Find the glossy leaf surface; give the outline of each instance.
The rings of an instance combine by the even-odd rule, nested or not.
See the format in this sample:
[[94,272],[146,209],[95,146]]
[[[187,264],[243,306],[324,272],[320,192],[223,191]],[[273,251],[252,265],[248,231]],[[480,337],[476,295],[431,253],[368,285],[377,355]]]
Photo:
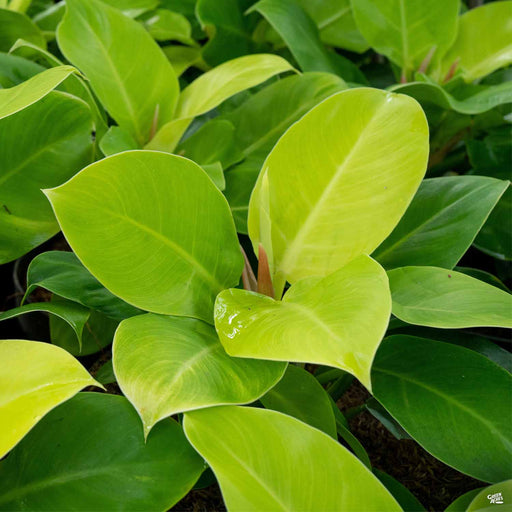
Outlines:
[[161,419],[181,412],[218,405],[251,403],[258,398],[281,379],[286,367],[285,363],[232,358],[226,354],[213,327],[195,319],[143,315],[122,322],[115,335],[113,363],[117,380],[124,393],[137,409],[143,421],[146,433]]
[[97,393],[82,393],[50,413],[23,441],[6,460],[0,462],[0,510],[20,510],[27,509],[35,511],[54,510],[108,511],[121,509],[129,511],[152,510],[168,510],[190,490],[203,470],[204,464],[187,441],[179,424],[169,419],[159,425],[145,443],[140,420],[135,411],[124,397]]
[[59,228],[51,208],[40,189],[56,186],[72,176],[80,169],[92,160],[93,147],[91,133],[93,127],[91,114],[87,105],[82,101],[57,92],[52,92],[36,103],[15,114],[0,120],[0,138],[2,142],[2,156],[0,163],[0,263],[4,263],[15,259],[37,246],[58,232]]
[[67,3],[67,12],[58,30],[58,43],[63,54],[86,75],[94,91],[109,113],[121,127],[129,131],[140,145],[148,141],[154,123],[159,127],[172,118],[179,92],[178,83],[171,65],[152,38],[139,23],[126,17],[118,10],[108,6],[97,0],[71,0]]
[[71,66],[59,66],[42,72],[22,83],[14,87],[6,89],[0,89],[0,119],[8,116],[20,111],[41,99],[50,92],[69,76],[77,70]]
[[[86,386],[96,385],[96,382],[79,362],[64,350],[51,344],[21,340],[0,340],[0,358],[3,363],[3,369],[0,378],[0,427],[2,435],[0,437],[0,458],[12,449],[43,416],[59,404],[70,398]],[[4,483],[5,479],[1,477],[0,482]]]
[[457,30],[459,0],[431,0],[427,3],[420,0],[352,0],[353,13],[358,27],[365,38],[376,51],[385,55],[406,72],[418,69],[431,50],[435,47],[433,58],[437,60],[444,55],[455,39]]
[[365,386],[370,387],[370,369],[375,353],[387,327],[390,310],[390,300],[387,279],[382,268],[367,256],[361,256],[335,273],[324,278],[312,278],[301,281],[291,287],[285,295],[283,301],[276,301],[268,297],[243,290],[231,289],[220,293],[215,304],[215,326],[226,351],[233,356],[323,364],[343,369],[355,375]]
[[132,151],[118,154],[91,165],[61,187],[45,191],[51,201],[62,229],[74,251],[85,266],[107,289],[127,302],[145,310],[161,313],[198,317],[211,322],[214,299],[221,290],[237,284],[242,271],[243,261],[227,202],[202,169],[190,160],[169,154],[149,151]]
[[141,311],[126,303],[115,296],[99,283],[97,279],[86,269],[74,253],[61,251],[50,251],[38,255],[31,261],[27,273],[27,286],[26,297],[39,286],[58,295],[100,312],[109,317],[118,320],[139,314]]
[[283,377],[273,388],[259,399],[267,409],[275,410],[296,418],[324,432],[337,440],[336,423],[335,418],[328,394],[310,372],[290,363]]
[[461,273],[434,267],[401,267],[388,272],[393,302],[393,314],[404,321],[412,324],[444,328],[461,328],[483,326],[512,328],[512,295],[493,286]]
[[423,111],[412,98],[369,88],[360,88],[341,92],[330,97],[315,107],[283,135],[266,160],[251,199],[249,210],[249,234],[256,250],[260,242],[269,256],[276,290],[282,290],[285,281],[292,282],[313,275],[324,276],[336,270],[359,255],[371,253],[389,234],[405,211],[423,177],[428,153],[428,129]]
[[274,411],[231,406],[212,408],[185,414],[184,426],[187,437],[212,468],[219,482],[228,510],[260,511],[265,510],[279,511],[358,510],[401,511],[400,507],[383,486],[360,461],[346,449],[324,433],[293,418]]
[[458,69],[462,69],[462,75],[466,81],[471,81],[489,74],[499,68],[506,66],[512,62],[512,1],[498,1],[468,11],[461,16],[459,23],[457,38],[450,50],[443,60],[443,72],[447,71],[454,62],[458,59]]
[[430,179],[423,181],[417,193],[405,214],[389,237],[378,248],[373,255],[385,268],[389,269],[409,265],[429,265],[447,268],[453,268],[469,247],[492,210],[508,186],[508,182],[480,176],[456,176]]
[[377,354],[372,373],[373,391],[375,396],[415,440],[436,457],[462,472],[484,481],[495,482],[508,478],[512,470],[512,409],[503,406],[503,395],[511,392],[512,375],[479,354],[458,346],[409,336],[392,336],[383,342]]

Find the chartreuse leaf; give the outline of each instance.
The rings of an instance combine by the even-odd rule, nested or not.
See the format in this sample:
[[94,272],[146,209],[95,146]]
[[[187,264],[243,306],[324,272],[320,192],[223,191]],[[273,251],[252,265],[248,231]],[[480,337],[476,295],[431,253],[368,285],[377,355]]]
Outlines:
[[475,86],[475,91],[459,100],[454,94],[449,92],[441,86],[432,82],[421,82],[419,81],[406,84],[400,84],[389,88],[394,92],[408,95],[414,98],[423,105],[434,105],[446,110],[452,110],[458,113],[471,115],[485,112],[494,108],[494,107],[512,102],[512,84],[510,81],[495,85],[483,85]]
[[96,393],[81,393],[50,413],[20,444],[9,457],[0,463],[0,510],[52,510],[106,511],[115,510],[137,511],[146,510],[168,510],[190,490],[204,469],[204,463],[187,441],[179,424],[170,419],[160,424],[144,443],[141,421],[125,397]]
[[69,325],[74,332],[79,345],[81,346],[82,334],[86,323],[90,315],[90,311],[86,308],[73,302],[42,302],[38,303],[33,303],[22,306],[0,313],[0,321],[7,320],[23,314],[34,312],[46,312],[59,317]]
[[40,189],[56,186],[72,176],[80,169],[91,162],[93,153],[91,133],[93,125],[90,109],[83,101],[58,92],[52,92],[38,102],[15,114],[0,120],[0,140],[2,140],[2,157],[0,161],[0,264],[16,259],[59,232],[59,228],[51,208]]
[[457,29],[459,6],[459,0],[433,0],[426,2],[419,0],[352,0],[353,13],[358,27],[364,37],[375,50],[387,56],[397,65],[401,67],[404,78],[408,78],[411,71],[419,68],[424,60],[432,53],[432,61],[438,61],[446,52],[455,40]]
[[37,287],[41,287],[63,297],[99,312],[115,320],[119,320],[142,313],[141,311],[126,303],[107,290],[83,265],[73,252],[50,251],[38,255],[31,261],[27,273],[27,290],[24,297],[29,296]]
[[287,280],[291,283],[310,275],[326,276],[361,254],[371,253],[390,233],[405,211],[424,175],[428,152],[428,129],[424,113],[413,98],[369,88],[360,88],[341,92],[328,98],[315,107],[282,136],[264,163],[249,205],[249,234],[256,250],[261,242],[269,256],[277,297]]
[[329,396],[312,374],[292,363],[287,369],[283,377],[273,388],[259,399],[266,408],[285,413],[323,431],[337,440],[337,433],[335,417]]
[[159,0],[101,0],[102,2],[107,4],[120,10],[127,16],[134,18],[138,17],[148,11],[155,9],[159,4]]
[[508,186],[508,182],[480,176],[457,176],[430,179],[422,182],[417,193],[408,209],[392,233],[377,249],[373,255],[384,267],[388,269],[409,265],[428,265],[453,268],[467,250],[501,196]]
[[266,54],[248,55],[226,62],[203,74],[184,89],[180,95],[175,114],[175,120],[162,127],[147,147],[153,149],[172,151],[178,142],[193,118],[211,110],[233,95],[257,85],[280,73],[293,70],[292,66],[284,59],[276,55]]
[[66,58],[80,69],[89,80],[92,88],[109,113],[113,117],[120,127],[126,129],[135,139],[141,145],[149,140],[151,132],[171,120],[179,92],[178,82],[171,65],[147,31],[137,22],[127,17],[117,10],[97,0],[69,0],[65,17],[59,27],[57,35],[59,46]]
[[45,191],[51,202],[64,234],[81,262],[109,291],[136,307],[153,312],[197,317],[211,322],[214,299],[222,289],[237,285],[244,265],[228,203],[204,171],[195,163],[182,157],[153,151],[129,151],[112,156],[91,165],[60,187]]
[[466,512],[486,512],[491,510],[495,507],[492,505],[497,505],[506,504],[508,507],[512,501],[512,480],[508,480],[497,483],[480,490],[472,500],[466,510]]
[[325,44],[341,48],[360,53],[366,51],[369,47],[367,42],[357,28],[353,15],[350,0],[298,0],[298,2],[303,8],[310,15],[317,25],[321,39]]
[[49,93],[70,75],[77,70],[71,66],[59,66],[44,71],[14,87],[6,89],[0,89],[0,119],[8,116],[20,111],[36,102]]
[[202,59],[200,48],[194,47],[190,47],[179,45],[170,45],[162,48],[162,50],[172,65],[175,72],[178,77],[182,75],[189,67],[196,66],[203,68],[205,65]]
[[[0,340],[0,358],[3,368],[0,377],[0,458],[13,448],[42,417],[57,405],[70,398],[83,388],[92,385],[98,385],[81,364],[64,350],[51,344],[22,340]],[[0,478],[0,486],[6,483],[5,478]]]
[[159,420],[177,413],[217,405],[250,403],[256,400],[279,381],[286,368],[286,363],[234,358],[227,355],[213,327],[199,320],[187,318],[169,317],[148,314],[123,321],[116,332],[113,350],[113,364],[117,380],[124,394],[135,406],[143,421],[146,435]]
[[434,267],[416,267],[412,266],[394,269],[388,272],[393,302],[393,314],[401,320],[412,324],[444,328],[461,328],[483,326],[512,328],[512,295],[498,288],[458,272]]
[[260,511],[265,510],[279,511],[376,510],[381,512],[402,510],[398,504],[373,474],[353,455],[345,448],[326,434],[294,418],[275,411],[244,407],[227,406],[212,408],[186,413],[184,423],[186,436],[195,448],[206,460],[217,477],[228,510]]
[[143,17],[144,26],[155,40],[160,41],[178,41],[186,45],[194,45],[196,44],[191,35],[191,24],[184,15],[165,9],[160,9],[149,13]]
[[[334,73],[348,81],[364,83],[365,79],[357,67],[349,60],[326,49],[320,39],[317,27],[313,21],[299,4],[293,0],[260,0],[251,7],[250,11],[256,11],[265,17],[282,38],[303,71],[320,71]],[[289,23],[292,18],[293,23]]]
[[451,66],[457,61],[463,77],[467,82],[483,77],[500,68],[506,66],[512,62],[512,27],[510,23],[512,16],[512,1],[498,1],[468,11],[460,17],[457,38],[442,62],[442,73],[446,74]]
[[46,42],[42,33],[32,20],[25,15],[21,13],[6,9],[0,8],[0,25],[2,29],[0,32],[0,51],[4,52],[8,52],[12,45],[20,38],[31,42],[43,48],[46,48]]
[[10,88],[23,82],[44,71],[44,67],[37,64],[24,58],[9,54],[0,52],[0,84],[1,88]]
[[370,389],[370,369],[375,353],[387,327],[390,311],[390,299],[387,279],[383,270],[375,261],[366,256],[360,256],[336,272],[324,278],[305,279],[292,286],[285,295],[283,301],[275,301],[269,297],[238,289],[225,290],[218,295],[215,307],[215,325],[224,348],[231,356],[276,360],[317,363],[340,368],[353,374]]
[[512,385],[512,375],[484,357],[470,350],[451,344],[401,335],[386,338],[377,354],[372,372],[373,394],[408,433],[428,451],[440,460],[466,474],[487,482],[497,482],[509,477],[512,469],[512,410],[503,403],[503,397],[509,392]]

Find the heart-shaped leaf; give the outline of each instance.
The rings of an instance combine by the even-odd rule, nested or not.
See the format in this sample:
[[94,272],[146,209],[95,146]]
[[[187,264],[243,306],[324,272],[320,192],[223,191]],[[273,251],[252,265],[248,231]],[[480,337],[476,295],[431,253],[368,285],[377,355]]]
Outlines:
[[286,280],[292,283],[304,277],[328,275],[361,254],[371,253],[390,233],[405,211],[424,175],[428,152],[428,129],[424,113],[416,101],[408,97],[368,88],[359,88],[341,92],[330,97],[311,110],[282,136],[264,163],[249,205],[249,233],[256,251],[261,242],[269,256],[276,292],[279,297]]
[[91,165],[60,187],[45,191],[51,202],[62,229],[72,248],[84,265],[107,289],[127,302],[145,310],[166,314],[193,316],[212,322],[212,313],[215,297],[221,290],[237,284],[242,271],[243,261],[227,201],[202,169],[192,161],[171,154],[149,151],[131,151],[118,154]]
[[256,400],[279,381],[287,366],[283,363],[234,358],[227,355],[212,326],[195,319],[150,315],[136,317],[123,321],[116,332],[113,350],[114,370],[120,387],[139,412],[147,434],[155,423],[166,417],[185,411],[218,405],[251,403]]
[[[18,340],[0,340],[0,358],[3,367],[0,380],[0,459],[13,448],[44,415],[61,403],[70,398],[86,386],[99,385],[75,358],[61,348],[50,344],[32,341]],[[1,477],[0,482],[6,482]]]
[[380,246],[372,255],[387,269],[409,265],[429,265],[447,268],[453,268],[469,247],[492,210],[508,186],[508,182],[480,176],[456,176],[430,179],[423,181],[417,193],[405,214],[390,236]]
[[66,2],[67,8],[66,14],[59,26],[57,35],[60,49],[67,59],[75,65],[86,75],[94,91],[105,107],[121,128],[125,128],[139,144],[144,144],[150,138],[151,132],[171,119],[175,108],[179,92],[178,82],[171,64],[145,29],[137,22],[124,15],[118,10],[97,0],[70,0]]
[[401,267],[388,272],[393,301],[392,312],[401,320],[412,324],[444,328],[460,328],[484,326],[512,328],[512,295],[500,289],[459,272],[433,267]]
[[341,368],[353,374],[370,389],[370,368],[377,349],[387,327],[390,311],[390,297],[387,279],[381,266],[368,256],[361,256],[338,271],[324,278],[310,278],[299,282],[288,290],[282,301],[276,301],[268,297],[251,292],[236,289],[226,290],[219,294],[215,307],[215,325],[226,351],[232,356],[276,360],[317,363]]
[[296,419],[278,412],[262,409],[229,406],[212,408],[186,413],[184,423],[186,436],[211,467],[219,482],[227,508],[231,511],[329,511],[356,510],[401,511],[399,505],[368,468],[345,448],[324,433]]
[[53,510],[102,511],[123,510],[135,512],[145,510],[168,510],[190,490],[204,469],[204,463],[187,441],[179,424],[170,418],[157,426],[145,443],[140,420],[135,411],[124,397],[97,393],[82,393],[51,412],[40,423],[0,465],[0,509],[42,511]]
[[512,409],[502,402],[512,387],[512,375],[483,356],[472,351],[452,344],[407,336],[399,335],[385,339],[377,354],[372,373],[373,391],[375,396],[410,435],[427,450],[439,459],[461,471],[483,481],[495,482],[508,478],[512,469]]

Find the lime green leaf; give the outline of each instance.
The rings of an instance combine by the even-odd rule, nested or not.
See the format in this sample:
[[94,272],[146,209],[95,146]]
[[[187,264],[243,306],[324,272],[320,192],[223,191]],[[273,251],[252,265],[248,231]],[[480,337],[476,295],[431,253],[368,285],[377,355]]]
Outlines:
[[502,104],[512,103],[512,83],[511,81],[496,85],[486,85],[474,86],[474,93],[460,99],[455,96],[439,85],[429,82],[414,82],[395,86],[389,89],[397,93],[406,94],[414,98],[422,104],[427,106],[434,105],[446,110],[453,110],[456,112],[469,115],[482,113]]
[[46,42],[41,31],[26,15],[13,11],[5,9],[0,9],[0,25],[2,29],[0,32],[0,51],[7,52],[16,41],[21,38],[31,42],[43,48],[46,48]]
[[9,457],[0,463],[0,510],[45,510],[108,511],[118,510],[135,511],[167,511],[190,490],[204,469],[204,463],[187,441],[179,424],[170,419],[155,428],[148,440],[144,442],[141,423],[135,411],[124,397],[97,393],[81,393],[50,413],[20,444]]
[[0,161],[0,264],[16,259],[57,233],[59,228],[51,208],[40,189],[56,186],[72,176],[80,169],[92,161],[93,147],[91,133],[93,125],[90,109],[83,101],[58,92],[52,92],[44,98],[25,109],[0,121],[0,139],[2,143],[2,157]]
[[[193,118],[211,110],[233,95],[262,83],[277,74],[293,70],[292,66],[284,59],[278,56],[269,54],[260,54],[256,55],[249,55],[226,62],[203,74],[184,89],[180,95],[175,115],[176,120],[163,126],[147,147],[151,149],[164,149],[169,138],[179,140]],[[167,151],[172,151],[175,147],[168,147]]]
[[140,149],[140,147],[130,133],[124,129],[117,126],[111,126],[100,140],[100,148],[105,156],[110,156],[121,152]]
[[35,288],[41,287],[63,297],[87,307],[100,312],[109,317],[118,320],[139,314],[141,311],[117,298],[100,284],[94,276],[89,272],[72,252],[56,251],[50,251],[38,255],[30,263],[27,273],[27,290],[24,297],[28,297]]
[[315,378],[307,371],[294,365],[289,365],[282,379],[269,391],[259,399],[266,408],[278,411],[294,417],[324,432],[337,440],[336,422],[329,396]]
[[143,19],[144,25],[153,38],[158,41],[177,41],[187,45],[196,45],[195,41],[191,38],[191,25],[187,18],[181,14],[165,9],[159,9],[154,12],[150,13]]
[[148,141],[153,130],[169,121],[172,117],[179,92],[178,82],[171,65],[151,37],[139,23],[125,16],[119,11],[96,0],[68,0],[67,5],[67,12],[58,30],[58,40],[59,46],[65,57],[79,68],[88,78],[94,91],[105,107],[121,128],[127,129],[140,145]]
[[[83,388],[92,385],[98,385],[78,361],[64,350],[51,344],[21,340],[0,340],[0,358],[3,368],[0,377],[0,458],[13,448],[42,417],[57,405],[70,398]],[[5,478],[0,478],[1,485],[6,482]]]
[[453,268],[467,250],[501,196],[508,186],[508,182],[480,176],[456,176],[430,179],[423,181],[410,206],[393,232],[378,248],[372,256],[388,269],[409,265],[428,265]]
[[0,52],[0,84],[1,88],[9,88],[17,85],[29,79],[35,75],[45,70],[45,68],[36,63],[20,57]]
[[269,297],[238,289],[225,290],[218,295],[215,308],[215,325],[221,341],[228,353],[233,356],[277,360],[316,363],[340,368],[354,374],[365,386],[370,387],[370,369],[375,353],[387,327],[390,311],[390,296],[385,272],[377,263],[367,256],[361,256],[338,271],[324,278],[312,278],[301,281],[291,287],[285,295],[283,301],[275,301]]
[[428,129],[424,113],[414,99],[366,87],[340,92],[330,97],[315,107],[283,135],[266,160],[252,196],[249,208],[249,233],[255,249],[261,242],[270,258],[271,269],[275,275],[274,286],[279,294],[286,280],[292,283],[302,278],[313,275],[324,276],[333,272],[359,255],[371,253],[390,233],[402,216],[418,187],[425,172],[428,152]]
[[366,80],[357,67],[349,60],[333,52],[328,52],[321,41],[316,25],[300,5],[292,0],[261,0],[251,7],[250,11],[257,11],[266,18],[283,39],[303,71],[321,71],[337,74],[347,81],[364,83]]
[[367,42],[357,28],[353,15],[350,0],[297,0],[302,7],[315,22],[319,31],[321,39],[325,44],[341,48],[360,53],[366,51],[369,47]]
[[468,11],[460,17],[457,39],[442,61],[442,73],[446,74],[454,62],[458,61],[458,68],[462,70],[462,75],[467,82],[486,76],[497,69],[506,66],[512,62],[512,27],[509,21],[512,17],[512,1],[502,1],[490,3]]
[[170,45],[162,48],[162,50],[171,63],[176,75],[179,77],[189,68],[193,66],[200,65],[202,62],[201,49],[194,47],[188,47],[180,45]]
[[45,96],[54,89],[69,76],[77,70],[71,66],[61,66],[49,69],[38,74],[17,86],[6,89],[0,89],[0,119],[6,117],[22,110],[36,102]]
[[377,354],[372,373],[373,391],[375,396],[410,435],[428,451],[440,460],[462,472],[484,481],[495,482],[505,479],[510,475],[512,455],[512,409],[504,405],[502,393],[511,388],[512,377],[509,373],[482,356],[470,350],[446,343],[408,336],[392,336],[383,342]]
[[219,482],[227,508],[233,511],[239,510],[259,512],[263,510],[281,511],[376,510],[380,512],[401,510],[396,502],[374,475],[350,452],[326,434],[295,419],[278,412],[262,409],[228,406],[195,411],[185,415],[184,426],[186,436],[199,453],[204,457],[214,472]]
[[232,358],[226,354],[212,326],[195,319],[156,316],[149,314],[122,321],[116,333],[113,350],[113,364],[117,380],[123,392],[134,405],[142,418],[146,435],[159,420],[180,412],[218,405],[249,403],[258,399],[281,378],[286,368],[284,363]]
[[159,4],[159,0],[101,0],[102,2],[118,9],[126,15],[132,18],[135,18],[143,14],[148,11],[155,9]]
[[50,313],[59,317],[67,323],[73,330],[80,346],[82,342],[82,334],[86,323],[89,318],[90,312],[87,308],[70,301],[68,302],[49,302],[33,303],[22,306],[0,313],[0,321],[7,320],[23,314],[34,312],[45,312]]
[[505,504],[509,506],[512,500],[512,480],[507,480],[490,486],[481,490],[473,499],[467,508],[465,512],[484,512],[494,508],[493,505],[498,505]]
[[417,69],[433,50],[433,61],[439,61],[453,43],[456,38],[459,7],[459,0],[431,0],[427,2],[420,0],[352,0],[353,13],[358,27],[365,38],[376,51],[385,55],[403,70],[404,78],[408,78],[411,71]]
[[483,326],[512,328],[512,295],[493,286],[461,273],[434,267],[416,267],[412,266],[394,269],[388,272],[393,302],[393,314],[404,321],[412,324],[444,328],[461,328]]
[[223,289],[237,284],[244,264],[227,202],[204,171],[196,164],[182,157],[153,151],[131,151],[114,155],[89,166],[61,187],[44,191],[51,201],[62,229],[74,251],[87,269],[110,291],[127,302],[142,309],[159,313],[192,316],[211,322],[214,298]]

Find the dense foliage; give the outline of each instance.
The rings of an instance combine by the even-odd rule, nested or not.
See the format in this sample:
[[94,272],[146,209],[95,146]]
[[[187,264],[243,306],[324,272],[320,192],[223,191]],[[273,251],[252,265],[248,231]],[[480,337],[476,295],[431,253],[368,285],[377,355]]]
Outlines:
[[[512,328],[512,230],[511,163],[512,131],[512,0],[476,6],[449,0],[0,0],[0,264],[16,262],[17,279],[26,279],[25,295],[18,305],[0,314],[1,321],[40,311],[49,314],[49,341],[38,331],[27,339],[0,339],[0,510],[168,510],[195,488],[218,484],[229,511],[414,511],[427,509],[397,480],[375,468],[336,402],[357,379],[370,395],[365,407],[396,436],[412,438],[436,459],[483,483],[451,504],[449,511],[482,511],[497,494],[510,505],[512,498],[512,361],[507,328]],[[61,230],[71,250],[55,245]]]

